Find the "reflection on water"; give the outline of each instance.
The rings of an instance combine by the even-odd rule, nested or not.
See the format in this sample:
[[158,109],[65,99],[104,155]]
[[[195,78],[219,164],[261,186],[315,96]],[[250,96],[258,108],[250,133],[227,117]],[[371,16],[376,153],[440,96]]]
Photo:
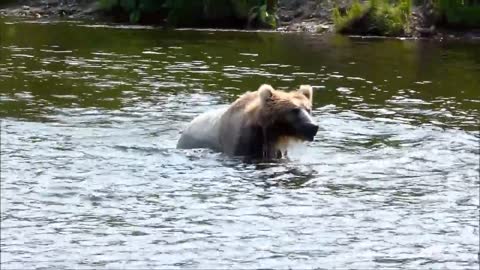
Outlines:
[[[293,34],[200,31],[178,31],[164,32],[151,28],[140,29],[100,27],[71,23],[44,24],[5,22],[0,25],[1,191],[1,263],[6,268],[254,268],[313,268],[478,268],[479,139],[478,135],[480,72],[478,43],[354,39]],[[180,131],[192,118],[200,113],[229,103],[246,90],[253,90],[265,81],[281,89],[291,89],[306,82],[315,86],[314,115],[321,128],[314,142],[291,149],[291,160],[271,163],[247,162],[207,150],[175,150]]]

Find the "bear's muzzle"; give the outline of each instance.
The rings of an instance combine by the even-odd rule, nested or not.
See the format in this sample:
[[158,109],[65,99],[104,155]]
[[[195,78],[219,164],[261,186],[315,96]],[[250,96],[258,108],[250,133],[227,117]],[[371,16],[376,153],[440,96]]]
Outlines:
[[305,140],[309,141],[313,141],[316,134],[317,134],[319,127],[318,125],[311,123],[303,123],[299,128],[299,133],[303,138]]

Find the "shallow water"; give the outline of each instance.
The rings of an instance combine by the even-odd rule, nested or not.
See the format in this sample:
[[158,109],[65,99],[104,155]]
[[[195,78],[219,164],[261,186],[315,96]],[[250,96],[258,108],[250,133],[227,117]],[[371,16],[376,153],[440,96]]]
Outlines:
[[[338,268],[479,269],[479,175],[480,43],[358,39],[295,34],[198,31],[162,31],[155,29],[98,26],[81,23],[58,23],[0,22],[1,208],[1,268],[260,268]],[[206,150],[176,150],[175,145],[182,128],[199,113],[230,103],[244,91],[254,90],[265,81],[280,89],[289,89],[308,83],[315,86],[313,115],[321,127],[315,141],[292,149],[290,160],[273,163],[249,163]]]

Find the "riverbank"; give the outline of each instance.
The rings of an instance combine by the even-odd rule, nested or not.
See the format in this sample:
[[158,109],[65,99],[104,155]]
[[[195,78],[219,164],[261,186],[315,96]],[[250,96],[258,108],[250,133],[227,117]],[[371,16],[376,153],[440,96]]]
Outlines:
[[[97,0],[83,0],[74,1],[52,0],[25,0],[21,1],[12,1],[12,3],[0,6],[0,16],[16,17],[32,19],[46,20],[73,19],[94,20],[104,22],[112,22],[116,19],[102,11]],[[314,32],[333,31],[333,22],[331,16],[331,11],[333,8],[333,1],[324,1],[320,3],[313,0],[280,0],[277,13],[278,19],[278,31],[301,32]]]
[[102,13],[96,0],[81,0],[77,1],[53,0],[21,0],[19,1],[11,1],[11,3],[0,5],[0,16],[25,18],[29,19],[46,20],[71,19],[94,20],[105,21],[108,19]]
[[[117,19],[101,10],[97,0],[79,0],[75,1],[63,0],[22,0],[20,1],[11,1],[11,3],[0,6],[0,16],[15,17],[46,21],[53,20],[73,19],[74,20],[85,20],[99,22],[118,22]],[[353,0],[343,0],[339,1],[327,0],[323,1],[309,0],[279,0],[277,13],[278,21],[278,26],[275,30],[281,32],[296,32],[319,33],[326,33],[335,31],[332,12],[336,5],[341,11],[347,9],[351,4]],[[466,30],[437,28],[426,23],[423,15],[424,11],[417,7],[413,9],[411,16],[411,31],[407,34],[400,36],[403,38],[426,38],[442,40],[447,39],[480,39],[480,29],[470,29]]]

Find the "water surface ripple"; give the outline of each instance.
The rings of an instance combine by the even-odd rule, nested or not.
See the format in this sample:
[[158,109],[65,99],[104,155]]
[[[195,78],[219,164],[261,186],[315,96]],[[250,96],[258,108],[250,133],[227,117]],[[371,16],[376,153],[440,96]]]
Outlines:
[[[325,268],[479,269],[479,111],[480,68],[478,43],[354,39],[291,34],[197,31],[161,31],[156,29],[95,27],[70,23],[40,24],[21,22],[0,23],[1,204],[1,264],[4,269],[47,268],[143,269],[148,268]],[[321,128],[314,142],[292,149],[290,160],[272,163],[249,163],[206,150],[176,150],[175,145],[181,129],[199,113],[230,103],[246,90],[253,90],[265,81],[281,89],[291,89],[307,82],[315,87],[313,116]]]

